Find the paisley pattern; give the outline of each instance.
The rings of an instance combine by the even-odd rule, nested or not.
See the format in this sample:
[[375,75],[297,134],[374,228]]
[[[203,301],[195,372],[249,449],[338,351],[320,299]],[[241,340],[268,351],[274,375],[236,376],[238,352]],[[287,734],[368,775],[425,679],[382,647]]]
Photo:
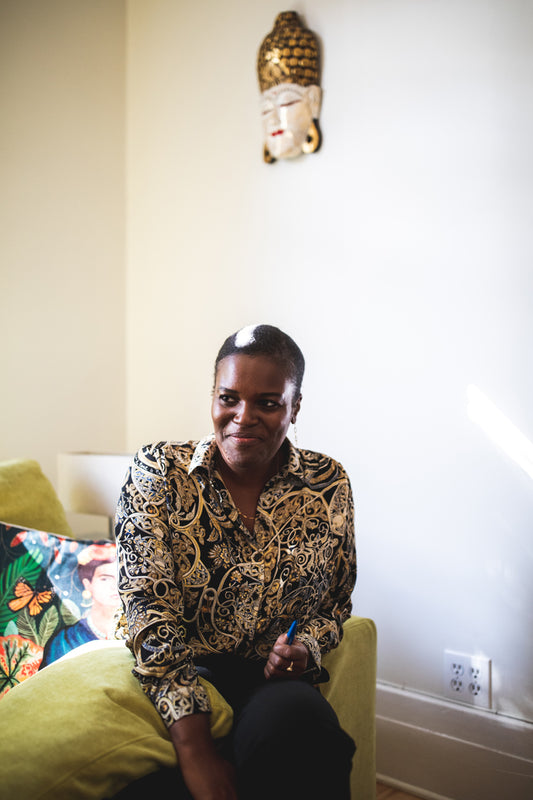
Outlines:
[[164,442],[142,448],[136,455],[120,496],[116,519],[119,589],[124,609],[121,629],[137,661],[134,671],[167,725],[187,714],[209,710],[209,703],[194,666],[194,658],[217,653],[235,653],[257,661],[266,660],[275,641],[296,618],[299,622],[298,639],[306,644],[314,662],[310,669],[319,670],[322,655],[339,643],[343,622],[349,617],[356,574],[353,501],[349,480],[341,465],[324,455],[294,448],[287,440],[287,462],[264,489],[259,501],[253,535],[247,530],[215,466],[216,441],[211,437],[199,442],[176,443]]

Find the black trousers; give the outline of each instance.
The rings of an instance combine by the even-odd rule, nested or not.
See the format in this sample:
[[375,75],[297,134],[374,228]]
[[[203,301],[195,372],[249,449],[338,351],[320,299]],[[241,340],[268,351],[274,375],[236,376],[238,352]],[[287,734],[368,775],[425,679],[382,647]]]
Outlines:
[[[316,688],[303,680],[264,680],[262,665],[231,656],[217,656],[204,660],[198,667],[199,673],[212,682],[234,709],[234,725],[230,735],[216,742],[223,756],[236,767],[239,800],[300,800],[317,800],[321,799],[350,800],[349,778],[355,746],[353,741],[341,728],[334,710]],[[190,800],[191,797],[177,769],[160,770],[133,783],[115,796],[116,800],[133,800],[137,798],[155,796],[160,792],[179,800]]]

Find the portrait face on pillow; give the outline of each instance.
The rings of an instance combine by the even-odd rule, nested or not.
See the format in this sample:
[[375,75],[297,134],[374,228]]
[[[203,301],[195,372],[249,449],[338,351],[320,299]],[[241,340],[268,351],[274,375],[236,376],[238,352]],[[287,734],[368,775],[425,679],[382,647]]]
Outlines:
[[272,163],[278,159],[294,158],[302,154],[315,152],[320,147],[321,139],[318,124],[321,99],[318,69],[318,44],[313,32],[303,28],[297,14],[293,12],[285,12],[278,15],[273,29],[261,44],[257,62],[258,81],[261,92],[261,110],[264,140],[263,155],[266,163]]

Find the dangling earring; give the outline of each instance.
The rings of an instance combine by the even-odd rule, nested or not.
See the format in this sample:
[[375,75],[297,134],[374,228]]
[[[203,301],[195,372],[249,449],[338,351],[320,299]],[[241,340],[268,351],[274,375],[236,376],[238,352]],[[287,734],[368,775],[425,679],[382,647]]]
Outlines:
[[82,606],[86,608],[86,607],[90,607],[92,604],[92,595],[90,591],[86,589],[82,591]]
[[293,427],[293,432],[294,444],[297,449],[298,449],[298,438],[297,433],[296,422],[295,420],[291,420]]
[[318,148],[320,144],[320,134],[316,124],[316,120],[313,120],[308,130],[306,140],[302,145],[302,151],[307,154],[315,152]]
[[263,150],[263,158],[266,163],[274,163],[276,160],[271,154],[266,144],[265,143]]

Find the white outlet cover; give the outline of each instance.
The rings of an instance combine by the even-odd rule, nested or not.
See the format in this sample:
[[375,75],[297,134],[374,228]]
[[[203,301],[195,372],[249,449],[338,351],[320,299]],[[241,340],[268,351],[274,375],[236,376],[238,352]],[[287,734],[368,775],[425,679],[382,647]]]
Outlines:
[[491,692],[491,660],[485,656],[468,654],[447,650],[444,652],[443,675],[443,693],[446,698],[480,708],[490,709],[492,701]]

